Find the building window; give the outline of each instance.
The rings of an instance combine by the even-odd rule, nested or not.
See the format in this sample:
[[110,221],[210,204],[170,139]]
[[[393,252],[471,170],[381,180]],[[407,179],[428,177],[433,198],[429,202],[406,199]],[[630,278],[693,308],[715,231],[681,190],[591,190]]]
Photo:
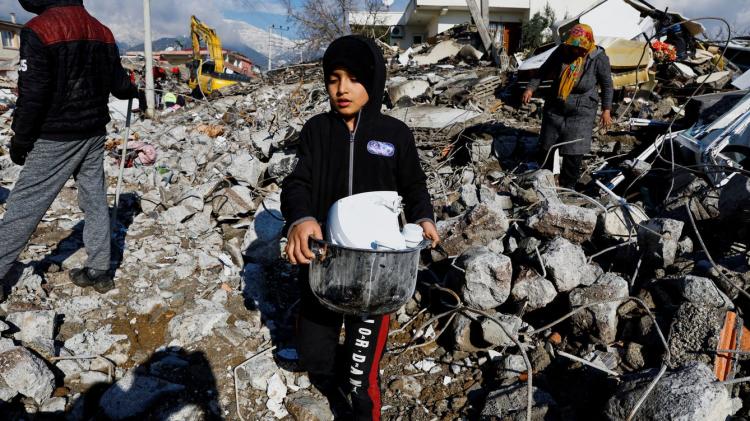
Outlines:
[[14,35],[12,32],[8,31],[3,31],[1,32],[2,36],[2,44],[3,48],[16,48],[15,44],[14,43]]
[[413,44],[421,44],[423,41],[423,39],[421,35],[416,35],[414,36],[413,37]]

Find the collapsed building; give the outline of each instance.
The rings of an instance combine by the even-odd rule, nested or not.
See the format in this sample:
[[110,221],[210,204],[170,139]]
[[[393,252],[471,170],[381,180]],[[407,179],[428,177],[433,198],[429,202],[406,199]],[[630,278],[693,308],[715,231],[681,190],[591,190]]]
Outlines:
[[[382,45],[391,63],[385,112],[412,127],[435,207],[443,245],[423,255],[416,294],[393,318],[387,355],[382,365],[385,419],[722,419],[749,416],[746,357],[750,347],[744,321],[750,279],[747,159],[750,96],[732,86],[742,82],[741,72],[722,56],[722,45],[700,45],[684,59],[657,61],[658,48],[649,48],[631,25],[630,32],[611,35],[603,42],[616,65],[618,86],[617,125],[607,132],[598,132],[578,191],[559,189],[552,173],[529,164],[535,154],[543,102],[520,105],[519,96],[530,71],[544,56],[514,57],[503,63],[493,62],[474,26],[458,26],[429,42],[405,50]],[[326,402],[298,367],[293,328],[298,299],[295,269],[282,259],[284,222],[279,207],[280,184],[294,167],[298,135],[306,119],[329,108],[319,64],[311,63],[276,70],[247,84],[233,85],[212,99],[164,109],[157,119],[133,121],[127,157],[121,154],[127,104],[113,101],[106,171],[114,197],[120,159],[127,163],[115,231],[116,289],[102,296],[70,284],[65,271],[83,264],[82,219],[71,182],[51,207],[4,288],[7,296],[0,304],[0,407],[10,420],[35,416],[176,419],[332,419]],[[0,210],[21,169],[0,154]],[[14,94],[1,90],[0,137],[9,138]],[[596,7],[573,20],[587,22]],[[187,95],[186,88],[175,85],[164,88]]]

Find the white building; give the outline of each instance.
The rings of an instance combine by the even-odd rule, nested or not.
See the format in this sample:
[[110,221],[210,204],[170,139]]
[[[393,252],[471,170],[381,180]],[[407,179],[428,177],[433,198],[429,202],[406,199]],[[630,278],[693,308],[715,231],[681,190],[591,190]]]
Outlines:
[[[406,48],[447,30],[456,25],[472,22],[471,15],[466,0],[410,0],[404,12],[379,12],[374,15],[364,12],[354,12],[350,14],[350,24],[357,25],[391,27],[391,43]],[[521,39],[521,24],[537,12],[542,12],[548,2],[555,12],[558,20],[575,16],[591,6],[597,0],[488,0],[490,31],[503,31],[503,44],[507,51],[513,52],[517,50]],[[474,0],[479,4],[480,0]]]
[[0,20],[0,37],[2,41],[0,45],[0,75],[7,75],[10,73],[15,73],[18,65],[20,48],[20,33],[23,26],[15,22],[15,14],[11,14],[11,21]]

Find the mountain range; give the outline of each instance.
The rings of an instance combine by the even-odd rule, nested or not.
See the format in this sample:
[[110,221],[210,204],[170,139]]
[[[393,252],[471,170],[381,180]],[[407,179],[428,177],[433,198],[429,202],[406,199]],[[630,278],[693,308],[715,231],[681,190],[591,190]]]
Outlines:
[[[268,45],[269,37],[267,31],[242,21],[230,20],[226,19],[222,31],[225,35],[222,39],[222,45],[224,49],[238,52],[246,56],[261,69],[266,69],[268,61]],[[295,48],[297,44],[292,40],[274,32],[271,39],[273,67],[284,65],[297,62],[299,58]],[[167,37],[156,40],[152,43],[154,51],[166,50],[171,47],[177,49],[189,49],[192,45],[191,37],[185,36]],[[120,51],[134,52],[144,50],[144,44],[131,45],[119,43]]]

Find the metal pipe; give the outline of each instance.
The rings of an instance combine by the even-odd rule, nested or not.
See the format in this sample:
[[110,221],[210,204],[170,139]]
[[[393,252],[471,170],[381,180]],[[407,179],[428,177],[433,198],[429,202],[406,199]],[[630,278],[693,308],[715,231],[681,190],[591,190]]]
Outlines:
[[153,118],[155,114],[155,93],[154,88],[153,65],[152,37],[151,26],[150,0],[143,0],[144,18],[144,50],[146,67],[145,71],[146,91],[146,101],[147,109],[145,115],[149,118]]
[[122,142],[122,153],[120,161],[120,165],[117,182],[113,210],[113,214],[111,224],[111,230],[113,233],[117,225],[119,202],[123,177],[125,167],[127,158],[127,147],[130,131],[132,111],[132,97],[128,101],[128,108],[126,118],[126,126],[125,135]]

